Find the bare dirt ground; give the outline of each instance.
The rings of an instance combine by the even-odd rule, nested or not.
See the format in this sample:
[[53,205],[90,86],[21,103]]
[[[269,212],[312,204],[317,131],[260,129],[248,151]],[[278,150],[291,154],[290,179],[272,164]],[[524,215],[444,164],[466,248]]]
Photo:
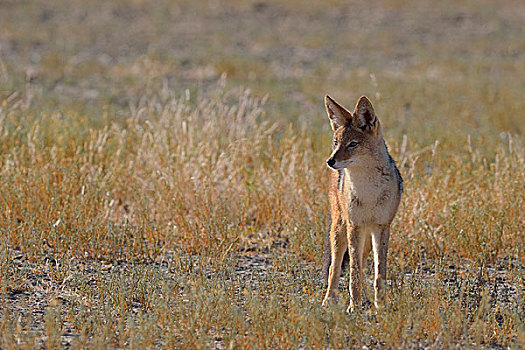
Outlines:
[[[68,348],[82,337],[89,338],[89,334],[67,321],[69,313],[82,314],[89,305],[90,312],[97,312],[97,304],[101,309],[107,303],[102,300],[109,297],[99,292],[86,292],[83,286],[116,285],[115,276],[127,276],[125,283],[135,284],[134,289],[140,289],[136,284],[141,282],[137,276],[157,275],[156,283],[169,286],[178,292],[180,300],[190,297],[189,274],[207,279],[225,279],[237,281],[232,293],[242,299],[243,289],[260,290],[271,280],[286,281],[293,290],[295,278],[301,279],[305,274],[312,279],[316,289],[323,290],[325,286],[318,267],[307,264],[298,265],[287,271],[281,271],[273,265],[272,254],[244,254],[232,257],[233,266],[219,271],[201,270],[197,261],[187,263],[191,272],[182,275],[173,256],[160,257],[157,262],[135,263],[124,261],[97,261],[81,259],[58,260],[47,258],[37,263],[31,262],[21,251],[10,251],[10,275],[20,284],[3,294],[3,313],[18,321],[18,327],[23,327],[34,345],[45,347],[48,341],[46,329],[57,319],[62,320],[59,337],[60,346]],[[474,267],[472,263],[465,261],[458,265],[450,265],[426,260],[414,271],[395,271],[389,274],[389,289],[399,288],[401,284],[411,285],[415,290],[422,285],[436,285],[445,290],[451,300],[460,300],[466,310],[472,310],[471,319],[484,302],[493,312],[493,318],[503,326],[502,310],[524,314],[524,308],[522,296],[525,267],[514,259],[501,259],[489,266]],[[138,317],[149,311],[149,304],[142,299],[133,296],[137,292],[130,292],[126,301],[119,301],[127,304],[130,313]],[[413,339],[411,346],[426,348],[431,345],[420,339]],[[57,279],[56,271],[63,265],[67,265],[67,272],[62,280]],[[226,348],[220,336],[215,336],[215,348]],[[368,277],[367,296],[373,295],[372,280]],[[482,348],[501,348],[497,343],[487,344]],[[167,345],[161,338],[153,345],[162,347]],[[343,275],[342,287],[348,285],[347,275]],[[373,270],[369,261],[368,274]],[[112,297],[119,299],[118,292]],[[99,309],[101,316],[104,310]],[[374,341],[369,345],[373,347]]]

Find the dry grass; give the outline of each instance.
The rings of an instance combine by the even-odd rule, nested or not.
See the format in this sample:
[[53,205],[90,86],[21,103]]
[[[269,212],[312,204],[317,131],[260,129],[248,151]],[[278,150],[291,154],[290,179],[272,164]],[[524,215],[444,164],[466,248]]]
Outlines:
[[[450,348],[454,347],[519,348],[525,346],[524,278],[525,178],[522,71],[525,66],[522,38],[523,5],[510,1],[499,7],[489,2],[466,2],[457,7],[420,2],[408,5],[395,1],[363,5],[334,1],[329,4],[308,1],[308,7],[274,0],[267,3],[231,2],[221,7],[207,2],[79,2],[66,7],[59,1],[45,4],[6,2],[0,12],[0,85],[0,348],[147,348]],[[387,309],[377,315],[372,309],[356,315],[345,314],[346,290],[340,304],[325,310],[319,306],[324,291],[320,275],[321,246],[327,222],[327,170],[323,163],[330,150],[330,131],[322,106],[322,95],[329,92],[348,105],[364,92],[371,97],[384,126],[384,133],[405,180],[405,192],[391,240]]]

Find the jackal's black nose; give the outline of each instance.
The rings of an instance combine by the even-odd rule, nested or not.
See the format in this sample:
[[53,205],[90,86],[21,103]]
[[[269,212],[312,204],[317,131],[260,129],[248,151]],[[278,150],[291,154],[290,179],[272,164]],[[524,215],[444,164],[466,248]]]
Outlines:
[[332,167],[335,163],[336,162],[334,158],[331,158],[327,160],[327,165],[330,167]]

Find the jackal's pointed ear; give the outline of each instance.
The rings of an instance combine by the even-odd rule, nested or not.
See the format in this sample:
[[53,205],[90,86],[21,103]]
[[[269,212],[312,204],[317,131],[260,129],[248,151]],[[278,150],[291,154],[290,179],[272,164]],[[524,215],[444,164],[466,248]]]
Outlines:
[[353,125],[354,125],[364,131],[369,130],[375,130],[378,125],[377,121],[378,121],[371,102],[366,96],[361,96],[358,101],[355,108],[354,112],[354,116]]
[[325,105],[328,116],[330,120],[331,125],[334,132],[338,128],[351,122],[352,118],[352,114],[346,109],[335,101],[330,96],[326,95],[325,98]]

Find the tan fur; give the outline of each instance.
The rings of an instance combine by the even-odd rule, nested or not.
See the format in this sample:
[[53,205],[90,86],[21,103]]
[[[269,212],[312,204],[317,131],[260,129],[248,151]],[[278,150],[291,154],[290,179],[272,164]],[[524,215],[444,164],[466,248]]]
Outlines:
[[326,255],[330,259],[327,290],[323,305],[335,296],[341,273],[341,267],[344,254],[348,250],[350,261],[350,311],[361,305],[362,274],[363,265],[370,251],[374,252],[375,277],[374,281],[375,299],[375,306],[379,307],[383,296],[386,277],[388,244],[390,232],[390,226],[398,208],[402,191],[402,179],[396,166],[389,154],[382,135],[381,126],[370,101],[364,96],[359,99],[353,113],[347,110],[327,95],[325,101],[326,108],[334,133],[334,142],[333,151],[326,164],[331,168],[329,180],[329,197],[331,216],[331,225],[329,233],[329,251]]

